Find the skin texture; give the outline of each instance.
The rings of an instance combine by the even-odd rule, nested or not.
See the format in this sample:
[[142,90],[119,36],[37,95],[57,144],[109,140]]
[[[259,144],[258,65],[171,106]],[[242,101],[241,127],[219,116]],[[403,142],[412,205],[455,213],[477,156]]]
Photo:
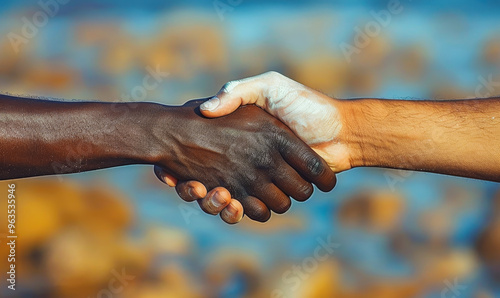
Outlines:
[[[376,99],[337,100],[302,85],[278,73],[272,72],[226,84],[216,96],[200,107],[206,117],[220,117],[231,113],[242,105],[257,105],[282,121],[304,141],[323,157],[334,172],[340,172],[356,167],[380,167],[431,172],[500,182],[500,155],[497,149],[500,145],[500,99],[496,98],[472,100],[438,101],[407,101]],[[189,188],[195,185],[202,192],[202,186],[193,181],[181,183],[183,188]],[[198,197],[194,195],[188,199],[209,200],[212,197]],[[175,177],[167,177],[173,184]]]
[[[289,196],[302,202],[311,196],[313,190],[312,185],[306,180],[315,182],[321,190],[328,191],[332,189],[335,183],[335,179],[327,164],[319,156],[300,140],[280,121],[254,106],[243,107],[234,113],[225,117],[211,119],[202,117],[198,107],[202,102],[195,101],[180,107],[171,108],[172,112],[183,115],[182,120],[171,126],[167,138],[161,134],[160,140],[175,140],[173,148],[170,143],[163,145],[171,147],[168,156],[160,158],[159,162],[163,171],[175,177],[180,181],[187,181],[197,177],[198,182],[202,180],[209,190],[221,186],[226,188],[233,197],[240,202],[250,218],[259,221],[267,221],[270,216],[270,210],[280,214],[286,212],[291,204]],[[179,189],[181,198],[188,194]],[[173,151],[176,160],[170,158]],[[208,208],[209,204],[205,205],[201,204],[202,208]],[[219,195],[220,190],[216,190],[214,195]],[[214,127],[216,132],[209,128]]]
[[[344,113],[343,106],[327,96],[279,74],[274,72],[270,72],[254,77],[228,83],[221,89],[215,97],[211,99],[201,107],[203,115],[210,117],[218,117],[229,114],[242,105],[257,105],[286,124],[299,137],[321,155],[325,157],[331,168],[337,173],[351,168],[346,141],[342,142],[344,133],[350,123],[341,117]],[[228,92],[227,86],[230,86],[231,92]]]
[[243,107],[228,116],[214,119],[203,117],[198,107],[203,101],[191,101],[181,107],[172,107],[150,103],[59,102],[4,96],[0,97],[0,179],[9,179],[58,174],[74,173],[131,164],[155,164],[155,171],[160,178],[165,172],[181,181],[198,180],[202,190],[180,183],[176,189],[181,197],[186,200],[195,195],[209,196],[212,201],[200,202],[202,209],[209,213],[215,214],[224,211],[221,215],[226,222],[233,223],[241,219],[241,208],[251,218],[258,221],[268,221],[272,211],[279,213],[287,211],[291,204],[290,197],[302,201],[310,197],[313,189],[311,181],[324,191],[330,191],[335,185],[335,175],[323,160],[280,121],[258,108],[253,106]]

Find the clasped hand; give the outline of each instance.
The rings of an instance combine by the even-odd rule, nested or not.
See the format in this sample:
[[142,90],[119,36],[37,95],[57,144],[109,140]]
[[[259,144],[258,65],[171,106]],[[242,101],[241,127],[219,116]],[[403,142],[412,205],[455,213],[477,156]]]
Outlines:
[[[333,168],[337,172],[348,168],[347,158],[341,145],[334,142],[335,136],[341,130],[340,124],[332,123],[337,111],[327,97],[277,73],[272,72],[255,77],[226,84],[217,95],[209,100],[192,101],[180,108],[187,119],[178,125],[183,128],[172,132],[178,144],[174,151],[176,155],[175,163],[159,162],[154,171],[159,179],[176,188],[177,192],[182,199],[189,202],[196,200],[207,214],[220,214],[224,221],[231,224],[239,222],[244,214],[256,221],[265,222],[271,217],[271,211],[284,214],[291,206],[290,197],[299,201],[306,201],[313,192],[312,182],[322,191],[330,191],[335,186],[336,180]],[[336,161],[321,158],[329,156],[326,152],[336,154]]]

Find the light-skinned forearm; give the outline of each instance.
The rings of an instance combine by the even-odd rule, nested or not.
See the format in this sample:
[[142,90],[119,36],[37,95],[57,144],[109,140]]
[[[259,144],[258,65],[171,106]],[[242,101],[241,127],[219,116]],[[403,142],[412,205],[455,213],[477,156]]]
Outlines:
[[500,99],[490,99],[451,101],[415,101],[364,99],[340,101],[335,102],[341,105],[344,111],[342,117],[345,128],[339,137],[342,143],[348,144],[352,167],[366,166],[371,167],[382,167],[431,172],[496,181],[500,181]]

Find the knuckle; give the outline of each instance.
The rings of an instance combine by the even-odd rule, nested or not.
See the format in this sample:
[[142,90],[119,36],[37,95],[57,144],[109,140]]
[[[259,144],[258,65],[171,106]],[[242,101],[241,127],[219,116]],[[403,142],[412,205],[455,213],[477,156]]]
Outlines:
[[321,160],[316,157],[310,157],[312,158],[308,158],[307,161],[306,166],[307,164],[307,170],[314,176],[320,176],[324,173],[325,169],[325,168]]
[[270,143],[281,148],[286,148],[289,143],[288,136],[286,132],[280,126],[281,123],[270,122],[266,128],[267,133],[265,137]]
[[274,71],[269,71],[264,74],[264,78],[265,78],[268,85],[268,86],[280,84],[286,83],[285,82],[286,77],[282,74],[278,72]]
[[237,80],[232,80],[234,81],[230,81],[224,84],[221,90],[224,93],[229,93],[241,82]]
[[258,174],[254,171],[250,170],[247,170],[242,174],[243,178],[243,182],[244,180],[247,185],[253,185],[255,184],[258,178]]
[[272,167],[274,163],[274,159],[271,153],[266,151],[263,151],[259,152],[255,152],[249,156],[252,163],[256,168],[261,169],[268,169]]
[[228,88],[231,84],[231,82],[228,82],[224,84],[221,89],[221,92],[226,93],[227,93],[227,90]]
[[283,75],[276,71],[269,71],[265,73],[265,76],[272,78],[276,78],[276,79],[282,76]]

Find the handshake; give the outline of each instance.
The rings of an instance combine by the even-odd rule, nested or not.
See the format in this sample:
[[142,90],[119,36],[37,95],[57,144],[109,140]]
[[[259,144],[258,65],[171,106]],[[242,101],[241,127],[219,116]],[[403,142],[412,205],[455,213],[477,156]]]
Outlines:
[[336,184],[335,172],[350,168],[348,149],[338,140],[343,128],[340,115],[333,99],[327,97],[275,72],[270,72],[262,75],[225,84],[216,96],[207,100],[192,100],[178,109],[185,118],[170,130],[176,145],[173,150],[175,158],[159,158],[164,161],[163,166],[155,165],[155,172],[159,179],[176,188],[178,194],[185,201],[197,201],[204,212],[211,214],[219,214],[224,221],[231,224],[239,222],[244,214],[256,221],[265,222],[271,217],[271,211],[281,214],[291,207],[290,197],[299,201],[306,201],[313,193],[313,182],[321,191],[330,191]]
[[[171,186],[175,186],[180,197],[186,201],[197,201],[206,213],[219,214],[226,223],[237,223],[245,213],[251,219],[264,222],[270,218],[271,212],[285,213],[291,205],[290,197],[302,202],[310,197],[313,191],[312,182],[322,191],[330,191],[336,184],[335,174],[355,167],[368,166],[432,172],[500,182],[500,155],[497,150],[500,145],[500,100],[496,98],[472,100],[434,101],[422,101],[367,99],[341,100],[331,98],[275,72],[270,72],[262,75],[228,83],[212,98],[204,102],[197,101],[188,103],[183,109],[192,116],[192,121],[183,122],[185,135],[176,135],[180,147],[176,149],[177,161],[155,169],[157,176]],[[386,175],[388,183],[393,186],[405,176]]]
[[[290,208],[291,198],[304,202],[312,195],[314,183],[321,191],[330,191],[336,184],[335,174],[356,167],[380,167],[431,172],[500,182],[500,98],[471,100],[421,101],[370,99],[338,100],[327,96],[274,72],[226,84],[214,98],[191,101],[182,106],[173,107],[152,103],[60,102],[0,95],[0,180],[58,174],[67,174],[133,164],[155,164],[155,172],[159,179],[176,188],[180,197],[186,201],[197,201],[205,212],[220,215],[224,221],[231,224],[239,222],[244,214],[256,221],[268,221],[272,212],[283,213]],[[403,179],[395,173],[385,177],[392,186]]]

